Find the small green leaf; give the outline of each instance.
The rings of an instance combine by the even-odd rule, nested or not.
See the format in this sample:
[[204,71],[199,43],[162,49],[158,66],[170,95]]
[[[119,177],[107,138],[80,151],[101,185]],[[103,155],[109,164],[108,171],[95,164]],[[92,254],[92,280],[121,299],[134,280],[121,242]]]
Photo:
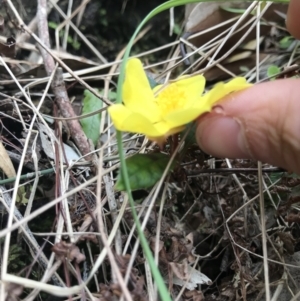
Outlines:
[[[81,123],[83,130],[87,137],[88,138],[92,140],[95,146],[96,146],[100,135],[99,128],[100,130],[101,113],[98,113],[91,116],[81,119]],[[103,107],[103,102],[88,90],[85,90],[84,92],[83,109],[82,114],[86,114],[91,113],[100,109]]]
[[[113,91],[109,90],[108,93],[108,97],[111,101],[116,99],[116,97],[117,93]],[[101,94],[102,96],[102,93]]]
[[280,72],[280,68],[278,66],[274,65],[270,65],[268,68],[267,73],[268,77],[272,79],[270,80],[275,80],[275,76],[279,74]]
[[179,24],[175,23],[173,29],[174,34],[178,35],[181,34],[182,30],[181,26]]
[[289,47],[292,43],[294,40],[295,39],[291,36],[288,36],[284,37],[284,38],[280,40],[279,44],[281,49],[285,49],[289,48]]
[[[152,187],[161,177],[169,161],[169,156],[158,153],[151,154],[137,154],[127,159],[126,158],[126,163],[128,172],[129,182],[132,190],[145,189]],[[115,187],[116,191],[125,191],[125,185],[120,171],[118,177]]]
[[276,173],[272,173],[269,175],[271,183],[277,182],[278,180],[284,177],[285,177],[285,173],[283,172],[278,173],[280,172],[274,172]]
[[48,27],[52,29],[56,29],[58,26],[58,24],[54,22],[50,21],[48,23]]

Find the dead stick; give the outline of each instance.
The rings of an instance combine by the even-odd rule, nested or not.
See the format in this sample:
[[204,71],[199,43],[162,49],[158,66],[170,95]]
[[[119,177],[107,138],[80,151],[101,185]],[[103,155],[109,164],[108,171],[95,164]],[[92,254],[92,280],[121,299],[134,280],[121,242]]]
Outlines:
[[[57,103],[61,113],[64,118],[77,117],[70,102],[65,86],[63,79],[62,72],[62,68],[57,68],[55,76],[53,81],[51,85]],[[86,155],[91,152],[90,146],[87,138],[77,118],[72,120],[67,120],[67,123],[71,136],[75,142],[82,154],[82,155]],[[38,0],[37,19],[38,31],[39,37],[44,44],[49,48],[50,47],[50,43],[47,18],[47,0]],[[55,62],[52,56],[44,49],[40,46],[40,51],[44,61],[45,69],[49,76],[55,69]],[[93,157],[89,155],[85,157],[90,161]]]

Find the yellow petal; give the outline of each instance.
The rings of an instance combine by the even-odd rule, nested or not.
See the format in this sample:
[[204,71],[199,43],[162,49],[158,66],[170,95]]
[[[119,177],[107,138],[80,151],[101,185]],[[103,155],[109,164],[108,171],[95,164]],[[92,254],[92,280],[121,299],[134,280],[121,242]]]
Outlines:
[[116,104],[108,107],[108,112],[116,129],[122,131],[123,126],[124,122],[132,113],[131,111],[126,108],[123,104]]
[[189,123],[197,118],[202,114],[210,111],[212,107],[207,101],[208,98],[204,97],[200,98],[198,98],[198,102],[199,102],[197,106],[193,106],[189,108],[178,110],[169,114],[164,118],[172,127],[176,127],[184,125],[188,123]]
[[164,136],[165,133],[169,131],[169,126],[165,123],[159,123],[156,125],[154,124],[148,119],[143,115],[139,113],[133,112],[123,105],[121,104],[117,104],[109,107],[108,111],[116,129],[123,131],[135,133],[140,133],[152,137]]
[[158,112],[157,107],[154,101],[154,96],[148,80],[143,68],[141,61],[138,59],[134,58],[128,60],[126,67],[125,74],[125,80],[123,86],[123,101],[126,107],[132,111],[143,115],[154,122],[159,120],[159,116]]
[[251,86],[253,85],[248,83],[247,83],[246,79],[242,77],[237,77],[227,83],[224,84],[223,82],[217,83],[209,92],[204,95],[209,98],[208,102],[209,100],[210,105],[212,105],[220,100],[225,96],[233,92],[237,91],[242,90]]
[[184,92],[186,99],[186,103],[184,107],[188,107],[193,103],[199,99],[203,92],[205,87],[205,83],[206,81],[204,76],[202,75],[195,75],[197,76],[193,76],[180,79],[174,83],[177,87],[179,90],[179,92]]
[[[174,127],[168,122],[164,120],[161,121],[155,124],[154,125],[155,128],[157,133],[156,135],[146,135],[149,137],[163,137],[161,136],[167,137],[175,133],[177,133],[182,130],[175,127]],[[153,140],[152,138],[151,140]]]
[[183,131],[185,127],[186,126],[182,126],[180,127],[172,128],[162,136],[158,136],[154,137],[148,136],[147,137],[149,140],[154,141],[161,147],[163,147],[164,143],[165,142],[167,137],[169,137],[169,136]]
[[181,108],[186,108],[190,107],[193,103],[199,99],[202,94],[204,90],[205,84],[205,80],[204,76],[200,75],[196,75],[198,76],[184,77],[180,78],[175,82],[173,82],[167,85],[157,85],[157,86],[153,88],[153,93],[155,94],[159,93],[165,89],[168,89],[168,87],[176,87],[177,93],[179,95],[184,95],[184,103]]
[[252,86],[252,84],[248,83],[244,77],[237,77],[233,79],[226,83],[226,85],[232,87],[232,88],[235,87],[235,89],[244,89],[244,88]]

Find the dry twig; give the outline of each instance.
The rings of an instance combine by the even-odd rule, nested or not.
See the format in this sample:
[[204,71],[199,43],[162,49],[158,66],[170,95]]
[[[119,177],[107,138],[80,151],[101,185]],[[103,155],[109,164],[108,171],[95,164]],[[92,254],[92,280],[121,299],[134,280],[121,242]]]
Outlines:
[[[63,79],[62,74],[62,69],[58,68],[55,76],[53,81],[51,85],[55,96],[56,101],[63,117],[67,118],[72,117],[77,117],[73,109],[69,100],[68,96]],[[82,154],[82,155],[86,155],[91,152],[90,146],[87,138],[81,127],[80,122],[76,119],[68,120],[67,123],[71,135]],[[47,0],[39,0],[38,3],[37,17],[38,23],[38,29],[39,37],[48,48],[50,46],[49,37],[48,25],[47,20]],[[48,52],[41,48],[40,47],[41,54],[43,58],[46,71],[49,76],[53,72],[55,68],[55,63],[53,58]],[[86,159],[92,159],[89,154]]]

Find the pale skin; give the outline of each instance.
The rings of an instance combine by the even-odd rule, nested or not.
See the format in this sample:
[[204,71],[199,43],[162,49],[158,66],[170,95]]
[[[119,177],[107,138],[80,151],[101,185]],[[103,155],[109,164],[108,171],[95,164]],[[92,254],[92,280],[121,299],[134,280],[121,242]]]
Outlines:
[[[258,84],[246,90],[230,95],[223,100],[214,108],[212,112],[199,118],[196,136],[199,146],[206,152],[217,157],[236,158],[250,158],[275,165],[296,173],[300,174],[300,79],[284,79]],[[296,38],[300,40],[300,0],[290,0],[286,23],[288,31]]]

